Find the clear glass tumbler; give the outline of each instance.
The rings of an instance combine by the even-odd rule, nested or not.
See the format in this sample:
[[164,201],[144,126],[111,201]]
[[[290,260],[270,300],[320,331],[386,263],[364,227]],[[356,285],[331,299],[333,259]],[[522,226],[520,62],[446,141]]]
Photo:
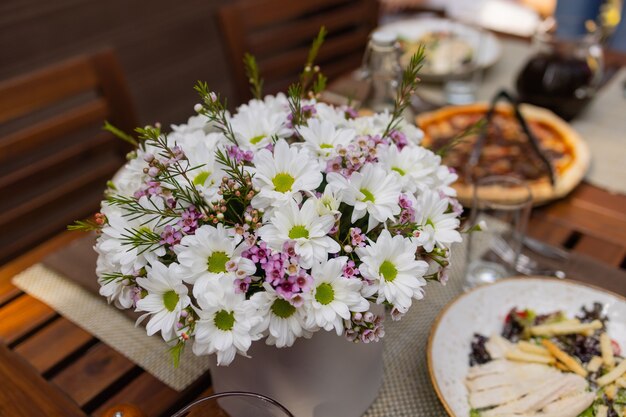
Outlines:
[[480,230],[471,232],[468,237],[466,273],[464,288],[467,290],[477,286],[494,282],[499,279],[516,274],[518,259],[522,248],[524,236],[532,207],[532,196],[530,190],[524,181],[513,177],[503,176],[489,176],[476,181],[474,185],[474,194],[469,227]]
[[173,417],[295,417],[287,408],[275,400],[266,396],[260,394],[242,391],[227,392],[217,393],[200,399],[186,406],[171,416]]

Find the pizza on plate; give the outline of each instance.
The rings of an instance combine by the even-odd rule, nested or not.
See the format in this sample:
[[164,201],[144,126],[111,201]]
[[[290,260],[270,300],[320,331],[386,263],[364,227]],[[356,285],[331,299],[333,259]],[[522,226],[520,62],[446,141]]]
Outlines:
[[[424,132],[423,146],[442,154],[444,163],[458,172],[459,179],[454,186],[458,193],[459,200],[464,204],[471,204],[473,189],[470,183],[474,180],[493,175],[513,176],[525,181],[530,187],[534,204],[540,204],[566,195],[581,181],[588,167],[590,155],[586,144],[569,124],[548,110],[524,104],[519,107],[531,133],[535,136],[544,156],[553,168],[554,184],[551,180],[550,170],[534,147],[515,116],[513,106],[501,104],[496,107],[491,121],[486,128],[486,135],[477,164],[470,166],[468,161],[483,130],[474,126],[487,115],[489,105],[484,102],[470,105],[447,107],[417,116],[417,124]],[[493,194],[504,201],[516,198],[515,191],[507,188],[507,192],[494,189]]]

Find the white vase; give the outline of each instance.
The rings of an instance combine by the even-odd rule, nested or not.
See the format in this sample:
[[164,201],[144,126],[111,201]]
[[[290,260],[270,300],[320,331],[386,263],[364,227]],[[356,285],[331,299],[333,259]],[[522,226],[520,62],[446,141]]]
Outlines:
[[[382,351],[383,347],[382,341],[367,344],[350,342],[333,332],[322,331],[315,333],[311,339],[298,339],[292,347],[279,349],[273,346],[268,346],[262,341],[254,342],[249,352],[251,359],[239,356],[228,366],[217,366],[214,357],[210,358],[212,379],[215,392],[233,391],[237,390],[255,392],[271,397],[284,405],[297,417],[361,417],[376,397],[382,383],[383,369]],[[254,417],[238,409],[231,403],[223,403],[222,407],[232,417]]]

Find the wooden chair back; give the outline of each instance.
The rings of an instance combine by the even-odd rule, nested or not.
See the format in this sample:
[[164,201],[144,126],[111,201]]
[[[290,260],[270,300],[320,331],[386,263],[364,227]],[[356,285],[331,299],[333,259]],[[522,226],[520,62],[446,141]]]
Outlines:
[[129,93],[119,64],[112,50],[105,50],[96,54],[77,57],[37,71],[0,82],[0,231],[0,265],[62,230],[74,220],[86,217],[97,211],[107,179],[124,163],[128,149],[123,142],[101,128],[105,119],[129,133],[137,124]]
[[283,91],[296,80],[303,67],[311,43],[321,26],[325,26],[328,32],[325,44],[321,48],[317,61],[325,75],[331,80],[359,66],[371,31],[377,26],[379,5],[377,0],[240,0],[222,7],[218,12],[219,21],[232,71],[239,100],[244,101],[251,97],[248,81],[243,65],[243,56],[247,52],[255,56],[259,65],[261,75],[265,82],[264,93],[272,93]]

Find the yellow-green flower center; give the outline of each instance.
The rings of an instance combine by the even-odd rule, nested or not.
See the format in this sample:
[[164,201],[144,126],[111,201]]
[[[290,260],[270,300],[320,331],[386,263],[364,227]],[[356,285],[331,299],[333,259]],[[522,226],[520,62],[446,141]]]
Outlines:
[[215,314],[214,319],[214,323],[217,328],[223,331],[229,331],[233,329],[235,320],[233,312],[229,312],[225,310],[220,310]]
[[284,319],[288,318],[294,314],[296,310],[294,306],[287,301],[283,299],[276,299],[273,303],[270,309],[275,315],[279,317]]
[[171,312],[174,311],[179,301],[179,295],[173,290],[172,290],[165,292],[163,295],[163,302],[166,309]]
[[364,196],[363,200],[362,201],[366,202],[370,202],[375,203],[375,198],[373,194],[368,190],[364,188],[363,187],[360,191]]
[[255,145],[262,141],[266,136],[267,135],[259,135],[250,139],[250,143],[254,145]]
[[387,260],[383,261],[379,268],[379,273],[384,277],[385,281],[389,282],[393,281],[396,277],[398,273],[398,271],[395,265],[391,262]]
[[403,176],[407,173],[405,171],[398,167],[392,167],[391,169],[396,172],[400,174],[402,176]]
[[285,193],[292,190],[290,189],[295,181],[294,177],[287,173],[278,173],[272,180],[275,190],[281,193]]
[[334,290],[332,286],[328,283],[322,283],[317,287],[316,291],[315,298],[320,304],[325,305],[331,303],[334,299]]
[[332,149],[335,147],[332,144],[322,143],[320,146],[321,149]]
[[294,225],[290,230],[288,235],[290,239],[294,239],[303,238],[308,239],[309,237],[309,231],[304,227],[306,226],[298,225]]
[[193,180],[194,185],[204,186],[206,181],[211,174],[209,171],[200,171]]
[[224,252],[218,251],[220,252],[214,252],[209,256],[207,264],[207,268],[209,272],[214,273],[219,273],[226,272],[226,264],[230,259],[228,255]]

